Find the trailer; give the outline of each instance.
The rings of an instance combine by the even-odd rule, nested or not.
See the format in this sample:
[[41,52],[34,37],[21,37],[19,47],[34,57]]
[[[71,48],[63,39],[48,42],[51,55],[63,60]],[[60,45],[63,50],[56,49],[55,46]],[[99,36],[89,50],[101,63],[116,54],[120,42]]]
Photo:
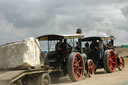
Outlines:
[[15,43],[10,43],[0,46],[0,85],[50,85],[51,83],[51,79],[49,75],[50,72],[53,71],[51,67],[49,65],[45,65],[42,63],[40,63],[40,56],[43,56],[43,52],[41,52],[40,47],[37,40],[35,38],[31,37],[31,38],[23,40],[24,41],[13,42]]
[[37,68],[29,67],[15,68],[1,69],[0,70],[0,82],[1,80],[0,84],[2,83],[4,85],[50,85],[51,83],[51,79],[49,75],[50,72],[52,71],[50,67],[48,66],[41,66]]

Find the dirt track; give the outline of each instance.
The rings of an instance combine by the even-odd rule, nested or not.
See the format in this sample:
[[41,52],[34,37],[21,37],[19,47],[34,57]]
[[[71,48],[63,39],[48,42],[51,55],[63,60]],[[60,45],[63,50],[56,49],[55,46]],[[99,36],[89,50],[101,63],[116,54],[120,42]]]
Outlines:
[[78,82],[71,82],[71,81],[68,77],[68,76],[64,78],[61,78],[57,83],[51,84],[54,85],[128,85],[128,66],[126,66],[124,70],[125,71],[119,71],[117,68],[116,72],[112,73],[107,73],[103,70],[105,69],[101,69],[97,70],[97,73],[93,76],[90,78],[87,77],[83,78],[84,79]]
[[59,82],[53,82],[52,85],[128,85],[128,62],[128,58],[125,58],[125,62],[127,65],[126,65],[124,70],[123,71],[119,71],[117,68],[116,72],[111,73],[107,73],[103,70],[105,69],[98,69],[95,75],[90,78],[86,77],[82,78],[84,79],[78,82],[72,82],[67,75],[66,77],[60,79],[60,80],[57,81]]
[[[123,71],[119,71],[117,68],[116,72],[111,73],[107,73],[103,70],[105,69],[98,69],[95,75],[90,78],[86,77],[82,78],[84,79],[78,82],[71,82],[71,81],[68,76],[60,79],[57,83],[53,82],[52,85],[128,85],[128,58],[125,58],[125,61],[127,65],[126,65],[124,70]],[[119,55],[126,56],[128,56],[128,48],[117,48],[116,51],[118,51]]]

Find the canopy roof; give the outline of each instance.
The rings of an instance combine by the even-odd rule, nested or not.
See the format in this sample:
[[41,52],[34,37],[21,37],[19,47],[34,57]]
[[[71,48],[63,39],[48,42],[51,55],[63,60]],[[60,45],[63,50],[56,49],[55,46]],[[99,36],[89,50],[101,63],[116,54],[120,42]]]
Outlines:
[[106,37],[102,37],[95,36],[91,37],[87,37],[82,39],[82,41],[86,41],[99,40],[104,40],[102,41],[107,40],[115,40],[115,37],[114,36]]
[[65,39],[69,39],[82,38],[85,36],[81,34],[47,34],[49,35],[44,35],[36,38],[40,40],[38,41],[49,40],[54,40]]

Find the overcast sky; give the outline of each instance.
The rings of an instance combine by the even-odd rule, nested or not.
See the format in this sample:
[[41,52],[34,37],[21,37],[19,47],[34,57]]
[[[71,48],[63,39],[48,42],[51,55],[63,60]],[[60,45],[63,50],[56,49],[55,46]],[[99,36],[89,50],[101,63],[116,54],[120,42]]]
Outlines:
[[124,44],[128,44],[128,0],[0,0],[0,44],[11,42],[24,39],[25,38],[31,37],[35,37],[46,34],[60,33],[64,34],[69,33],[67,34],[75,33],[75,32],[77,28],[81,28],[85,36],[103,35],[105,36],[114,35],[116,38],[116,43],[117,45]]

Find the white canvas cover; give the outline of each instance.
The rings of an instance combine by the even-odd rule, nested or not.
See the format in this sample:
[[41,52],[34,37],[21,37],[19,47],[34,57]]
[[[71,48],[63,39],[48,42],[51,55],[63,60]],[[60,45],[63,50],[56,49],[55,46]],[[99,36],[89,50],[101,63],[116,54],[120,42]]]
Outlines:
[[8,44],[1,46],[0,47],[0,68],[9,68],[21,66],[25,64],[27,64],[31,66],[35,66],[40,64],[40,51],[37,45],[38,44],[39,46],[39,41],[34,39],[32,36],[31,38],[27,39],[26,39],[22,41],[17,42]]

